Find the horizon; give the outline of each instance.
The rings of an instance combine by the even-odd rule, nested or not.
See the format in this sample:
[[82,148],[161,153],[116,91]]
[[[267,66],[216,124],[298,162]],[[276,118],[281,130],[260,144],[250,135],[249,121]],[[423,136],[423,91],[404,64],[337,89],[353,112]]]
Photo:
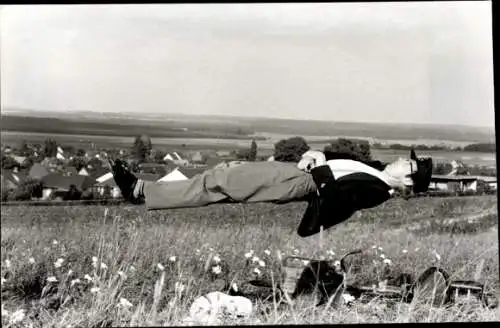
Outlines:
[[2,108],[18,107],[59,112],[89,111],[97,113],[122,112],[140,113],[145,107],[153,114],[163,115],[174,114],[268,118],[317,121],[387,124],[454,125],[494,129],[493,66],[490,2],[405,3],[235,4],[81,5],[5,6],[0,10],[1,88]]
[[[385,126],[400,125],[427,126],[434,127],[459,127],[494,130],[491,132],[495,133],[495,126],[485,126],[465,124],[435,123],[422,123],[400,122],[381,122],[359,121],[324,120],[305,118],[307,119],[297,118],[293,118],[266,116],[242,116],[227,114],[202,114],[173,112],[164,113],[154,112],[141,112],[141,113],[133,111],[121,112],[117,112],[109,111],[103,112],[88,110],[78,110],[65,112],[61,111],[31,109],[7,108],[7,114],[3,108],[1,112],[2,115],[8,115],[12,113],[22,116],[22,114],[37,113],[53,114],[70,113],[88,113],[98,115],[115,115],[120,114],[137,116],[142,114],[145,115],[144,120],[148,120],[153,116],[157,117],[160,116],[167,118],[169,115],[174,116],[201,117],[226,118],[230,118],[247,120],[256,119],[263,120],[267,119],[276,120],[304,121],[315,122],[345,124],[356,124],[379,125],[387,125]],[[54,116],[49,116],[53,118],[59,118]]]

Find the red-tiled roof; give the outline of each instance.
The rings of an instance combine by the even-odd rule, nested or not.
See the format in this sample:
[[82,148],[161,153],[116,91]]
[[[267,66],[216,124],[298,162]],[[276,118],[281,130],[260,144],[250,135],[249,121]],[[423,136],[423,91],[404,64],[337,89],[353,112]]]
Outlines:
[[178,170],[189,179],[195,176],[196,175],[203,173],[206,169],[204,168],[195,168],[183,167],[179,167]]
[[29,172],[29,176],[36,179],[40,179],[49,174],[48,170],[42,165],[39,163],[34,163]]
[[137,178],[146,181],[156,181],[161,178],[161,175],[157,174],[141,173],[133,173]]
[[69,189],[71,185],[75,185],[77,189],[82,190],[87,189],[91,187],[95,184],[95,180],[92,179],[87,176],[80,175],[68,176],[64,176],[59,173],[50,173],[42,178],[42,183],[45,188],[50,188],[70,190]]

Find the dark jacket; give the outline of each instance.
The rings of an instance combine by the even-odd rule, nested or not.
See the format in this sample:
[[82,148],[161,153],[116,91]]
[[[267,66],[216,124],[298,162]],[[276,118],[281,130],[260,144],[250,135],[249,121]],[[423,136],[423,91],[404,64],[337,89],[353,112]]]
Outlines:
[[298,231],[299,236],[306,237],[319,233],[321,224],[324,230],[346,220],[354,214],[358,210],[370,208],[377,206],[388,200],[391,196],[390,191],[391,187],[375,176],[361,172],[351,174],[343,176],[339,179],[335,179],[328,165],[324,165],[315,168],[311,170],[314,181],[318,188],[319,195],[312,195],[308,201],[308,206],[299,226]]

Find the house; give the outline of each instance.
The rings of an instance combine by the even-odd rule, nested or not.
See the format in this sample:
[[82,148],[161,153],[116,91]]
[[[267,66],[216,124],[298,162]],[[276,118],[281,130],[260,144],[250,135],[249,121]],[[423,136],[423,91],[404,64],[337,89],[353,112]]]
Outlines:
[[194,153],[191,157],[191,161],[194,162],[198,162],[198,163],[203,161],[203,157],[200,151],[198,151]]
[[172,181],[176,181],[185,180],[189,179],[181,172],[180,172],[178,168],[175,168],[175,169],[158,180],[157,181],[161,182]]
[[66,176],[71,176],[78,175],[78,172],[76,168],[72,166],[68,166],[64,171],[63,175],[64,174]]
[[65,156],[64,156],[61,148],[59,146],[58,148],[58,152],[57,150],[56,158],[60,160],[65,160]]
[[79,175],[66,176],[62,174],[58,173],[50,173],[41,179],[43,187],[43,199],[50,199],[54,197],[64,198],[65,194],[69,191],[72,185],[75,186],[78,191],[83,192],[92,190],[92,186],[96,183],[92,179],[87,176]]
[[23,156],[12,155],[11,157],[20,165],[23,165],[25,162],[27,157]]
[[477,189],[477,177],[464,175],[432,175],[430,184],[429,185],[429,190],[457,192],[474,191],[474,193]]
[[21,172],[16,172],[13,170],[3,170],[3,168],[1,172],[2,182],[1,186],[3,190],[3,188],[10,189],[17,189],[22,182],[26,179],[26,175],[24,172],[20,173]]
[[89,173],[85,167],[84,167],[79,170],[81,171],[78,171],[78,175],[90,176],[89,175]]
[[111,175],[111,178],[105,180],[94,185],[94,191],[98,193],[101,197],[110,196],[115,199],[121,197],[121,192],[115,181],[113,177]]
[[30,170],[29,171],[28,175],[32,178],[35,179],[40,179],[47,175],[49,172],[46,167],[39,163],[34,163]]
[[177,167],[176,169],[157,180],[158,181],[173,181],[186,180],[191,178],[198,174],[204,173],[205,169],[201,168],[178,167]]
[[216,156],[221,157],[227,157],[231,156],[231,152],[226,150],[218,150],[220,151],[216,151]]
[[476,176],[476,177],[478,180],[478,182],[481,182],[487,185],[490,190],[497,190],[497,177],[485,176]]

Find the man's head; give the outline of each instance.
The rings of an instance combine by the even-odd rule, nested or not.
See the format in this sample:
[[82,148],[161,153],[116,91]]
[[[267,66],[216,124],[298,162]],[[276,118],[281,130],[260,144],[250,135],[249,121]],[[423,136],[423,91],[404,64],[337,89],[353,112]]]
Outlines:
[[409,158],[400,158],[386,166],[385,171],[390,177],[394,179],[394,187],[405,193],[412,191],[416,193],[427,191],[429,186],[432,173],[432,158],[418,158],[414,150],[411,150]]

